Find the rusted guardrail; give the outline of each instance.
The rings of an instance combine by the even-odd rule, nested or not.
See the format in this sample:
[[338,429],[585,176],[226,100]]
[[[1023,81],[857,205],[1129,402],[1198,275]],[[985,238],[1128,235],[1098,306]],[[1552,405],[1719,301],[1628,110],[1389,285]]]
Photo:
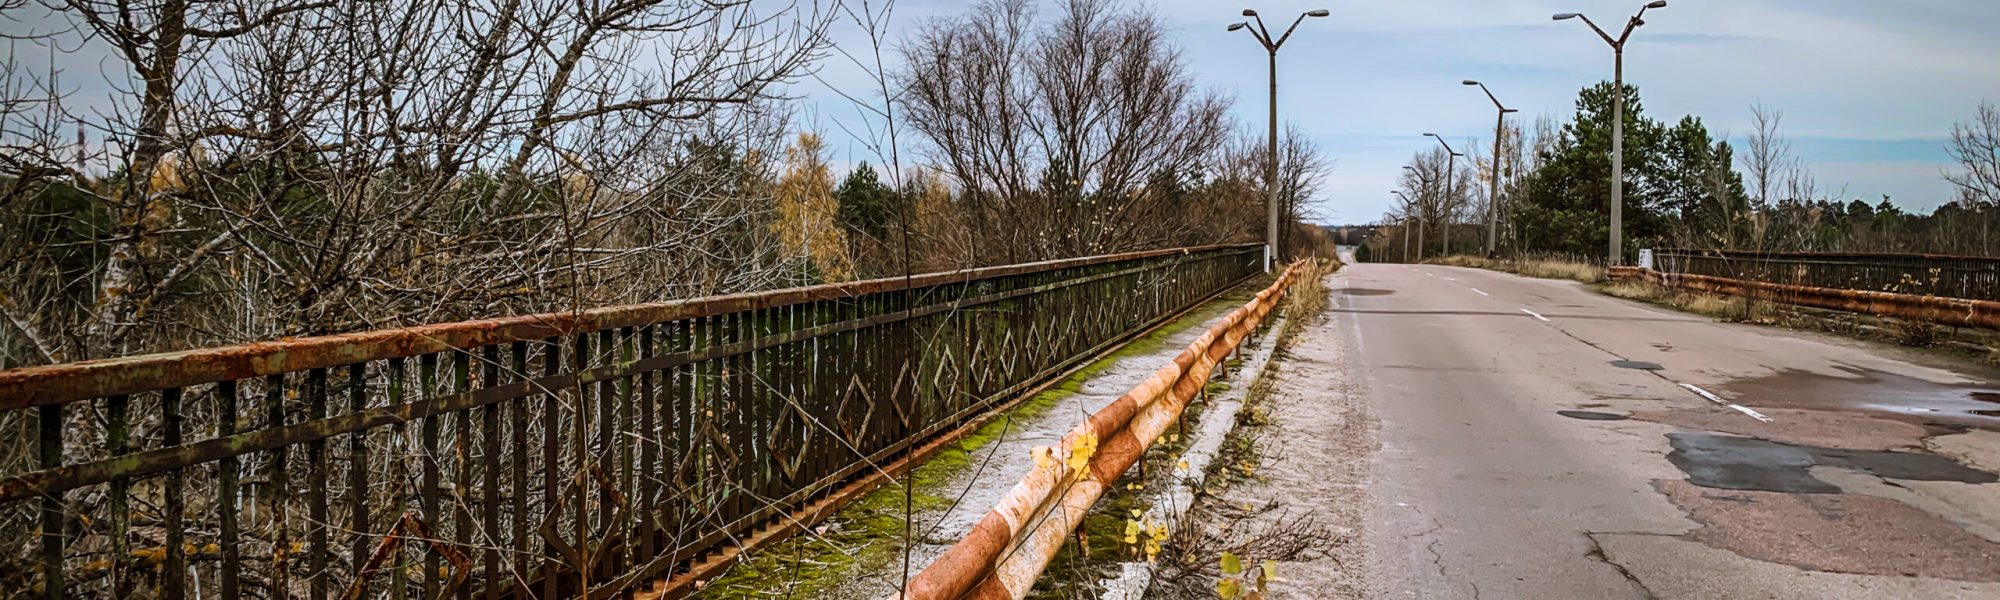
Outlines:
[[0,588],[52,598],[104,596],[221,597],[605,598],[675,569],[1020,392],[1139,330],[1259,273],[1259,246],[1225,246],[1148,252],[559,314],[527,316],[0,371],[0,428],[18,440],[0,464],[0,537],[28,545],[0,557]]
[[1779,284],[1700,275],[1667,273],[1633,267],[1613,267],[1608,274],[1612,279],[1638,279],[1663,286],[1702,292],[1740,296],[1793,305],[1893,317],[1948,325],[2000,329],[2000,302],[1967,299]]
[[903,597],[909,600],[1021,599],[1031,590],[1036,579],[1100,497],[1180,415],[1185,406],[1200,392],[1211,372],[1273,310],[1303,262],[1289,267],[1277,281],[1195,340],[1169,364],[1073,429],[1054,448],[1037,449],[1036,466],[964,537],[908,582]]
[[2000,258],[1908,254],[1790,253],[1711,250],[1670,250],[1655,251],[1655,268],[1664,273],[1692,275],[1795,286],[1993,301],[2000,301]]

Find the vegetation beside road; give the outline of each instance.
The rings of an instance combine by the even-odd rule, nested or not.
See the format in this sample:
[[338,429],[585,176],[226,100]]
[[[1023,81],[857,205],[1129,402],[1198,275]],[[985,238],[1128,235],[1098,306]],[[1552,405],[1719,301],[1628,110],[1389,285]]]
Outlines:
[[1455,255],[1427,261],[1431,264],[1450,266],[1476,268],[1511,273],[1533,278],[1570,280],[1586,283],[1598,283],[1606,280],[1605,269],[1587,263],[1555,259],[1527,258],[1507,258],[1493,259],[1464,255]]
[[[1232,309],[1269,284],[1270,279],[1260,278],[1236,288],[1081,369],[1057,385],[996,416],[917,467],[902,479],[910,486],[906,514],[904,486],[889,482],[840,510],[822,524],[785,541],[756,550],[721,577],[704,586],[699,598],[764,598],[776,595],[801,598],[829,598],[870,597],[865,592],[855,596],[840,594],[864,576],[882,577],[892,582],[900,578],[903,549],[910,544],[950,544],[955,539],[938,539],[930,527],[962,500],[967,477],[989,461],[1007,461],[1026,457],[995,457],[993,445],[1011,435],[1016,435],[1082,390],[1084,385],[1123,361],[1158,355],[1168,348],[1172,337]],[[922,556],[911,567],[911,575],[923,568]],[[1054,434],[1058,436],[1074,423],[1063,422]],[[914,525],[914,531],[905,531],[905,514]]]

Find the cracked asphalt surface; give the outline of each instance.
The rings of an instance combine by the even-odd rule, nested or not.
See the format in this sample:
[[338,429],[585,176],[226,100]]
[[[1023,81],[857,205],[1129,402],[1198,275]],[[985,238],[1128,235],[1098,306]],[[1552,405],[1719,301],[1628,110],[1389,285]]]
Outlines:
[[[2000,374],[1984,367],[1892,347],[1757,326],[1730,324],[1603,296],[1574,283],[1447,267],[1362,264],[1335,275],[1331,315],[1297,339],[1273,391],[1275,412],[1290,450],[1254,495],[1293,498],[1297,505],[1340,517],[1354,539],[1332,560],[1286,567],[1274,594],[1283,597],[1465,598],[2000,598],[2000,488],[1989,475],[2000,462],[2000,439],[1990,428]],[[1934,464],[1943,459],[1965,470],[1911,480],[1907,464]],[[1672,460],[1674,433],[1711,444]],[[1727,477],[1730,489],[1697,485],[1683,468]],[[1585,420],[1558,415],[1559,410],[1629,415],[1626,420]],[[1617,368],[1612,361],[1658,362],[1660,371]],[[1695,388],[1746,410],[1710,401]]]

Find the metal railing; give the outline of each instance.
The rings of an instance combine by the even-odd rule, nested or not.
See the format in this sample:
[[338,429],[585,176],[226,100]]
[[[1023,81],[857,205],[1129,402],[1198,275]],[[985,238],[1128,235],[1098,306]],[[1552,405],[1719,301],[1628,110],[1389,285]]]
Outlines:
[[0,585],[50,598],[85,596],[495,598],[608,597],[674,569],[1144,329],[1259,273],[1260,247],[1252,245],[1158,251],[567,313],[477,321],[0,371],[0,429],[17,435],[0,484],[0,536],[38,541],[6,556]]
[[1655,252],[1655,268],[1663,273],[1700,275],[1748,281],[1832,289],[1856,290],[1977,300],[2000,300],[2000,259],[1990,258],[1904,254],[1774,253],[1768,252],[1660,250]]

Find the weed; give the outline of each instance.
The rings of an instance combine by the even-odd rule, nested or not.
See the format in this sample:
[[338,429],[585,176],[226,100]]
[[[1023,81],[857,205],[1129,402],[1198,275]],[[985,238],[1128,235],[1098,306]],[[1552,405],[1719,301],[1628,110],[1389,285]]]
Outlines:
[[1606,281],[1606,271],[1602,267],[1578,262],[1543,259],[1489,259],[1480,257],[1459,255],[1439,258],[1429,261],[1433,264],[1484,269],[1511,273],[1534,278],[1571,280],[1586,283],[1598,283]]

